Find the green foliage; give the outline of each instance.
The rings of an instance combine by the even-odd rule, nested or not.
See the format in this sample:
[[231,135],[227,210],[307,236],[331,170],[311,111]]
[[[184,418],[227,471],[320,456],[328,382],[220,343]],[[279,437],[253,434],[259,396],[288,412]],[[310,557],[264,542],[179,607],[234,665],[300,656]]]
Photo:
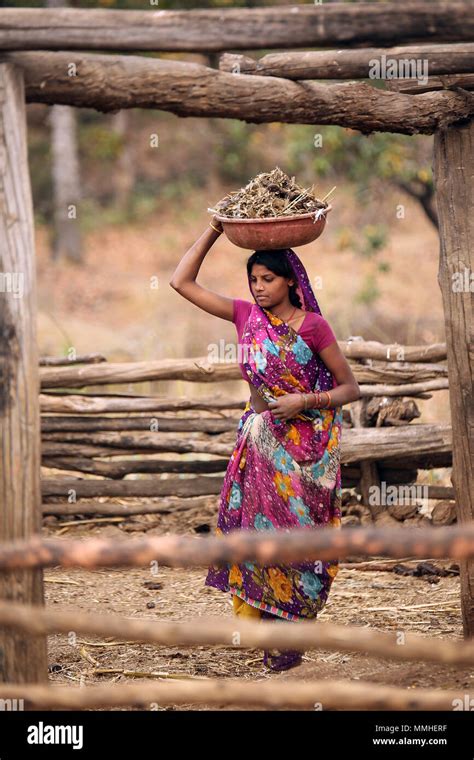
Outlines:
[[107,124],[92,123],[83,125],[79,133],[79,146],[81,154],[89,159],[106,163],[114,162],[119,156],[124,143],[121,135],[112,129],[109,128]]
[[358,244],[358,252],[363,256],[369,258],[373,257],[386,243],[387,233],[385,225],[377,225],[365,225],[362,229],[362,239]]
[[376,278],[373,271],[365,276],[363,283],[355,297],[355,302],[368,306],[373,305],[380,295],[380,291],[377,286]]
[[262,162],[262,129],[238,120],[220,120],[217,126],[219,138],[215,148],[216,158],[216,167],[220,178],[224,183],[231,182],[240,186],[247,183],[251,177],[256,174],[256,167],[260,167]]
[[410,182],[415,180],[429,188],[433,189],[433,180],[431,168],[431,146],[432,138],[423,136],[411,136],[388,133],[375,133],[369,136],[365,136],[354,130],[333,126],[315,126],[301,125],[288,131],[288,153],[292,171],[299,171],[305,167],[310,168],[313,175],[328,178],[339,175],[354,183],[359,201],[364,204],[370,201],[370,193],[368,189],[376,180]]

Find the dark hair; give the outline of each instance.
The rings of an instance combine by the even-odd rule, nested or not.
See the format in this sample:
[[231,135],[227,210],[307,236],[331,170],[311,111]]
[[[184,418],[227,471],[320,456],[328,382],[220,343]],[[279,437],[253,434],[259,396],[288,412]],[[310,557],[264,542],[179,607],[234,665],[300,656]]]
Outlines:
[[262,264],[275,274],[287,278],[293,278],[296,282],[289,287],[289,300],[292,305],[302,308],[302,302],[296,290],[297,283],[297,279],[291,265],[283,253],[285,249],[280,250],[255,250],[248,259],[246,265],[249,279],[250,279],[252,268],[254,264]]

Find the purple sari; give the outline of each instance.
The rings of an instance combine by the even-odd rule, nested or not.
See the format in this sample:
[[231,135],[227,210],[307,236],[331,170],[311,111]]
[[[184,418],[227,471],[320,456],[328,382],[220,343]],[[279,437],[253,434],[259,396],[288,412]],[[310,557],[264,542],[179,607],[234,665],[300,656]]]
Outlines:
[[[341,490],[340,445],[342,422],[342,408],[303,411],[286,421],[276,421],[270,409],[257,414],[249,398],[238,424],[236,441],[225,475],[220,498],[216,534],[221,535],[237,529],[260,531],[271,530],[312,529],[328,525],[341,528]],[[316,618],[326,602],[332,582],[339,569],[337,560],[293,563],[288,565],[260,566],[250,562],[209,567],[205,584],[236,595],[248,604],[260,609],[265,617],[274,617],[295,621]],[[308,345],[292,327],[255,302],[243,331],[242,344],[247,361],[243,363],[250,381],[267,402],[289,393],[329,390],[336,385],[334,378],[318,354],[314,354]],[[297,290],[305,310],[321,313],[303,264],[293,250],[288,249],[280,255],[287,255],[298,280]]]

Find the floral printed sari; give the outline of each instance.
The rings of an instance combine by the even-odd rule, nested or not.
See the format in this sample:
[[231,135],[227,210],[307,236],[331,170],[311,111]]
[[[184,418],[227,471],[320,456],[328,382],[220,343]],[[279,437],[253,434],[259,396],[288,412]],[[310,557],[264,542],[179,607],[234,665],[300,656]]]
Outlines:
[[[304,529],[312,530],[328,525],[341,528],[341,490],[340,445],[342,422],[342,408],[304,410],[286,421],[277,421],[270,409],[257,414],[249,398],[238,424],[236,442],[227,468],[221,493],[216,534],[221,535],[237,529],[258,531]],[[338,560],[300,562],[287,565],[260,566],[252,562],[209,567],[205,584],[229,592],[262,612],[261,616],[294,621],[316,618],[326,602],[331,585],[338,570]],[[289,393],[331,389],[335,384],[335,379],[322,360],[290,326],[255,302],[241,336],[247,360],[243,364],[251,382],[267,402]],[[294,251],[287,249],[280,254],[288,257],[298,280],[297,290],[304,308],[321,313],[304,268]]]

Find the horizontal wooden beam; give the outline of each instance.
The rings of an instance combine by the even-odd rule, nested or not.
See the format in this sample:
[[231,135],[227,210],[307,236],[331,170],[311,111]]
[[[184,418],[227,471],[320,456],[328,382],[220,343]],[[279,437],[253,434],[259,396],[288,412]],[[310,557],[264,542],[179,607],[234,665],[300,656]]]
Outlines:
[[150,709],[150,705],[202,704],[213,705],[219,710],[222,705],[257,706],[275,710],[285,708],[315,710],[315,705],[321,705],[321,709],[329,710],[416,711],[452,711],[454,705],[472,704],[474,692],[469,692],[466,687],[455,690],[426,688],[406,689],[366,681],[332,680],[325,679],[303,682],[296,679],[247,680],[232,678],[208,679],[204,677],[198,681],[174,680],[167,682],[125,683],[83,687],[45,686],[35,683],[13,684],[0,684],[0,699],[22,699],[27,710],[43,710],[56,708],[62,710],[77,710],[133,706],[143,710]]
[[[76,365],[69,367],[48,367],[40,368],[41,388],[74,388],[100,384],[118,384],[148,381],[171,380],[183,380],[191,382],[216,382],[239,379],[241,375],[237,362],[223,361],[216,362],[205,356],[188,358],[155,360],[136,362],[107,362],[102,364]],[[404,361],[392,362],[373,360],[369,363],[363,364],[348,357],[351,368],[358,382],[377,384],[384,383],[405,384],[447,379],[448,370],[445,364],[429,362],[408,362]]]
[[474,90],[474,73],[466,73],[464,74],[456,74],[433,76],[429,76],[427,82],[418,81],[412,78],[394,79],[387,81],[387,87],[390,91],[395,92],[418,95],[427,92],[439,91],[449,89],[455,89]]
[[[356,464],[362,461],[385,461],[410,457],[426,457],[431,455],[450,454],[452,450],[452,431],[450,425],[423,424],[407,424],[393,427],[348,428],[343,430],[341,445],[341,464]],[[48,438],[42,437],[42,456],[67,456],[68,450],[72,456],[71,446],[75,444],[80,448],[88,446],[103,446],[110,456],[124,454],[131,448],[142,453],[203,453],[226,457],[231,456],[235,443],[223,440],[219,435],[210,441],[207,435],[184,439],[168,433],[154,432],[128,432],[123,434],[108,431],[85,434],[77,433],[49,434]],[[64,495],[72,486],[77,490],[77,496],[86,497],[101,495],[113,496],[127,493],[132,496],[192,495],[194,487],[196,493],[217,493],[219,488],[220,477],[203,476],[195,479],[129,480],[121,483],[102,480],[83,479],[79,480],[42,480],[43,495]]]
[[120,541],[95,538],[85,540],[44,539],[39,536],[23,541],[0,543],[0,569],[5,570],[53,566],[91,568],[116,566],[129,567],[142,567],[155,560],[165,567],[193,567],[251,561],[263,566],[301,561],[341,559],[354,554],[358,556],[419,557],[466,559],[474,556],[474,523],[444,527],[419,527],[413,531],[397,528],[366,527],[362,528],[346,527],[342,530],[327,526],[316,529],[272,530],[258,531],[252,530],[234,531],[226,535],[199,538],[179,535],[154,536]]
[[467,119],[474,115],[474,96],[461,90],[426,93],[422,98],[383,90],[365,82],[346,82],[329,85],[314,81],[295,82],[277,77],[253,76],[225,73],[199,64],[134,56],[101,55],[70,51],[66,52],[38,52],[0,53],[0,59],[18,66],[23,72],[27,102],[90,107],[103,112],[117,111],[126,108],[149,108],[168,111],[184,117],[216,117],[237,119],[251,123],[279,122],[318,125],[337,125],[358,130],[364,134],[381,131],[409,134],[421,133],[431,134],[438,129]]
[[[184,498],[173,496],[160,498],[159,502],[145,502],[141,497],[138,503],[119,503],[88,500],[81,500],[71,503],[67,501],[59,502],[55,501],[50,503],[45,499],[42,509],[44,515],[94,515],[123,516],[166,513],[186,510],[206,508],[210,506],[209,495],[205,496],[191,496]],[[387,486],[396,484],[406,486],[416,494],[416,470],[403,469],[397,470],[385,467],[383,461],[378,469],[380,480],[385,482]],[[353,488],[360,484],[360,468],[353,466],[343,466],[341,472],[342,488]],[[454,490],[450,487],[424,485],[429,500],[454,500]],[[216,493],[215,505],[219,501]],[[76,524],[81,526],[81,519]],[[122,500],[125,495],[121,494]]]
[[134,619],[116,615],[83,613],[53,610],[47,610],[43,607],[0,601],[0,626],[34,635],[75,632],[113,638],[118,641],[134,641],[172,647],[221,646],[240,648],[295,648],[302,651],[323,649],[333,651],[356,652],[399,661],[421,661],[454,666],[474,665],[474,640],[460,641],[422,636],[407,631],[400,647],[399,631],[382,632],[361,627],[314,621],[299,621],[297,626],[274,626],[272,622],[245,620],[225,620],[220,617],[194,618],[183,623]]
[[0,22],[0,48],[4,50],[48,49],[181,51],[194,52],[280,48],[377,45],[386,46],[400,42],[433,41],[439,42],[470,41],[474,38],[474,21],[471,2],[425,2],[406,0],[401,14],[399,2],[375,3],[363,2],[352,5],[344,3],[294,5],[260,8],[232,8],[180,10],[125,10],[57,8],[2,8]]
[[94,516],[99,515],[128,517],[134,515],[169,513],[174,513],[196,509],[203,511],[209,507],[209,496],[194,496],[186,498],[173,497],[169,498],[160,498],[159,502],[146,502],[142,499],[133,503],[120,501],[121,503],[93,501],[89,500],[70,503],[66,501],[49,503],[45,500],[42,505],[43,516],[51,515],[58,516],[68,516],[85,515]]
[[[396,343],[386,344],[376,341],[366,341],[359,336],[337,341],[340,347],[346,357],[357,358],[368,358],[389,361],[420,361],[424,362],[447,360],[446,343],[438,343],[414,345],[405,345]],[[71,360],[64,356],[40,358],[39,366],[67,366],[77,364],[86,364],[107,362],[107,358],[100,354],[87,354],[89,355],[78,356]]]
[[51,392],[40,393],[40,412],[98,414],[117,412],[171,412],[175,413],[191,410],[205,410],[211,412],[216,412],[231,409],[243,409],[248,397],[239,399],[237,394],[225,397],[221,394],[216,394],[208,397],[190,398],[186,397],[144,396],[129,394],[103,394],[105,395],[83,393],[77,394],[73,393],[49,391]]
[[[56,501],[49,503],[46,496],[43,505],[43,515],[106,515],[123,516],[166,513],[197,508],[208,508],[212,501],[217,505],[221,488],[214,492],[215,500],[210,500],[209,495],[180,497],[172,495],[168,497],[160,497],[159,502],[146,502],[140,496],[138,503],[120,503],[86,500],[81,499],[72,503],[66,501],[60,502]],[[417,485],[415,481],[417,476],[416,464],[410,467],[410,462],[405,461],[406,469],[394,469],[385,466],[384,462],[380,463],[378,469],[380,480],[385,482],[386,486],[397,484],[407,486],[409,493],[417,493]],[[359,485],[361,476],[360,467],[343,465],[341,470],[342,488],[354,488]],[[424,485],[425,498],[432,499],[454,499],[453,488],[428,485]],[[52,460],[51,466],[57,467],[56,460]],[[130,497],[122,492],[121,499]],[[73,465],[69,462],[69,469],[77,469]],[[70,495],[63,492],[62,496],[66,499]],[[68,486],[74,490],[74,484],[70,482]],[[152,492],[153,498],[158,495]],[[71,458],[63,458],[63,462]],[[146,478],[138,482],[146,482]],[[226,462],[222,468],[225,470]],[[451,464],[447,461],[446,466]],[[57,499],[57,495],[52,498]],[[80,520],[77,525],[81,524]]]
[[425,394],[429,391],[445,390],[449,388],[449,384],[448,379],[439,379],[429,380],[417,383],[411,383],[394,385],[386,384],[359,384],[361,397],[370,398],[376,396],[389,396],[393,397],[400,396],[405,396],[425,398],[431,398],[431,396]]
[[91,354],[79,355],[70,358],[65,356],[55,357],[39,356],[39,366],[62,366],[71,364],[96,363],[106,362],[107,361],[106,357],[98,353],[89,353]]
[[182,417],[175,416],[171,417],[158,416],[151,414],[120,417],[89,417],[85,415],[69,416],[60,416],[54,415],[41,417],[41,433],[59,432],[63,431],[72,432],[91,432],[144,430],[149,431],[153,429],[163,432],[196,432],[213,434],[234,431],[239,418],[234,416],[230,416],[206,418],[199,415]]
[[390,344],[386,344],[376,341],[366,341],[354,338],[343,341],[338,341],[339,346],[346,357],[354,359],[369,359],[389,361],[420,362],[441,361],[446,360],[447,356],[446,343],[440,343],[416,345],[407,345],[394,343]]
[[470,73],[474,72],[474,43],[457,43],[453,44],[411,45],[388,48],[368,48],[343,50],[285,52],[268,54],[256,59],[238,53],[224,53],[219,60],[219,70],[225,72],[278,77],[294,80],[313,79],[350,79],[371,78],[371,73],[378,72],[372,61],[379,61],[381,65],[390,61],[407,61],[404,65],[409,77],[413,68],[415,74],[418,66],[421,72],[426,65],[429,75]]
[[343,430],[341,438],[341,463],[345,464],[356,463],[363,461],[375,461],[395,459],[410,456],[421,456],[438,453],[446,453],[452,451],[452,430],[450,425],[418,424],[409,424],[395,427],[363,428],[351,428]]

